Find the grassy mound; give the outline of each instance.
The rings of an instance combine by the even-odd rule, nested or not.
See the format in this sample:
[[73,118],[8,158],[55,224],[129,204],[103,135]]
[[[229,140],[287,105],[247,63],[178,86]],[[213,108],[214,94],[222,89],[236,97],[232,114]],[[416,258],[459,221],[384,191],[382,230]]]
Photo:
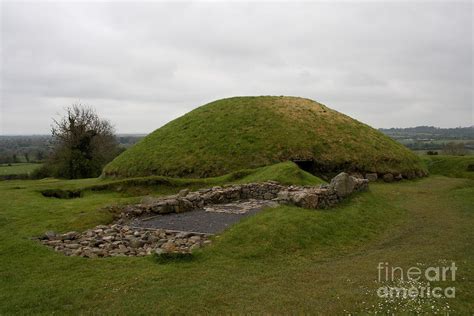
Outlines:
[[423,156],[423,159],[428,169],[431,174],[435,174],[458,178],[465,178],[474,179],[474,156],[441,156]]
[[154,175],[178,177],[206,177],[222,175],[238,170],[265,166],[289,160],[304,160],[310,162],[312,173],[319,174],[342,171],[353,171],[412,174],[424,170],[420,159],[403,146],[374,129],[312,100],[294,97],[281,97],[264,96],[260,97],[238,97],[219,100],[198,108],[158,129],[119,156],[104,168],[104,176],[132,177]]

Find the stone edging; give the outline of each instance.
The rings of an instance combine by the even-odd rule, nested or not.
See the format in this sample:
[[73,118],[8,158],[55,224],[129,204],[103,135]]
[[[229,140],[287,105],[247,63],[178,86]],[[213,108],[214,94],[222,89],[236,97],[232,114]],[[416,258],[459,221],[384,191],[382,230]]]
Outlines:
[[293,186],[284,186],[273,181],[269,181],[262,183],[253,183],[237,185],[218,186],[193,192],[186,189],[181,191],[177,194],[158,198],[147,198],[140,204],[127,206],[123,208],[121,215],[122,222],[129,218],[145,215],[156,214],[178,213],[201,209],[206,205],[227,203],[235,201],[252,199],[263,200],[273,200],[279,203],[294,205],[307,208],[316,209],[327,208],[335,205],[341,200],[354,192],[361,191],[367,189],[369,180],[356,178],[345,173],[341,173],[333,178],[329,185],[322,185],[317,187]]

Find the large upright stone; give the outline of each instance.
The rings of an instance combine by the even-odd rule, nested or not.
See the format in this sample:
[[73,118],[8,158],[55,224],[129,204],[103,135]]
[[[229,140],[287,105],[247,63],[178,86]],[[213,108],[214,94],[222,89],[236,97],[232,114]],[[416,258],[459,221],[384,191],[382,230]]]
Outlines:
[[349,176],[347,173],[343,172],[336,176],[332,179],[329,186],[334,190],[339,197],[344,197],[350,195],[354,190],[355,185],[355,181],[353,177]]

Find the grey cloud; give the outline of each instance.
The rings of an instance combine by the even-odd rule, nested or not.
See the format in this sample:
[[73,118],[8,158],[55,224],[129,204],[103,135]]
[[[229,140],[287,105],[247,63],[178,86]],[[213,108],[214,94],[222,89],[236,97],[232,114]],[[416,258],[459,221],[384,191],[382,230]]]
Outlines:
[[407,126],[430,124],[445,126],[472,125],[472,6],[471,2],[302,2],[298,3],[282,2],[229,3],[215,2],[16,2],[2,1],[1,5],[2,83],[0,116],[0,133],[48,133],[51,118],[65,106],[78,101],[96,106],[99,113],[113,121],[119,132],[149,132],[195,107],[218,98],[240,95],[296,95],[314,99],[376,127]]

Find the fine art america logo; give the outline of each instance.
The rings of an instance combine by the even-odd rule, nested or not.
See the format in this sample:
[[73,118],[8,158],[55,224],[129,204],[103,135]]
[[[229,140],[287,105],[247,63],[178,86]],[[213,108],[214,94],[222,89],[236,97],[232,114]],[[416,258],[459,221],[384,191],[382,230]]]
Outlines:
[[442,282],[448,282],[455,281],[457,268],[453,261],[450,265],[442,266],[433,266],[425,267],[413,266],[406,269],[395,266],[391,266],[386,262],[379,262],[377,267],[378,273],[378,282],[384,284],[377,289],[377,295],[381,298],[390,298],[388,299],[399,298],[411,299],[418,298],[455,298],[455,286],[431,286],[431,282],[435,282],[438,285]]

